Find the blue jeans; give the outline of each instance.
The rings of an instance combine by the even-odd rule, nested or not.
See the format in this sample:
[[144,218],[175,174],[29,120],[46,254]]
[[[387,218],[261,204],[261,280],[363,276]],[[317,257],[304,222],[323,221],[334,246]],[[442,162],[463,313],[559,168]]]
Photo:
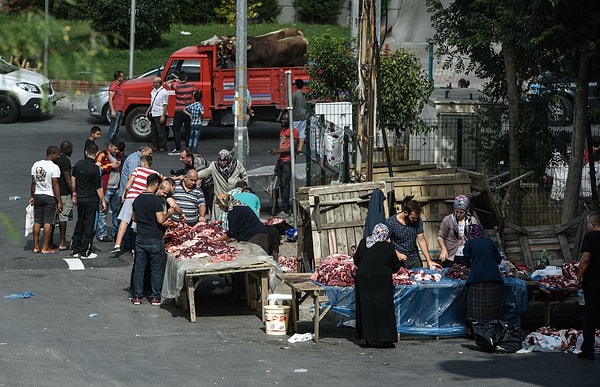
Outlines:
[[[119,197],[117,194],[118,188],[108,188],[106,191],[104,196],[108,206],[108,208],[112,213],[112,228],[111,233],[113,238],[115,238],[117,233],[119,224],[118,215],[120,203]],[[99,208],[97,227],[96,236],[100,238],[108,235],[106,228],[106,220],[107,214],[102,211],[102,207],[100,203]]]
[[109,129],[108,134],[108,142],[106,143],[110,143],[113,139],[118,133],[118,132],[122,117],[122,112],[120,111],[115,111],[115,118],[111,117]]
[[157,239],[145,240],[138,237],[135,242],[135,251],[134,270],[132,298],[142,298],[144,289],[144,276],[147,263],[150,260],[151,270],[151,276],[150,280],[151,288],[151,298],[156,298],[160,299],[161,295],[163,279],[162,264],[165,252],[164,247],[164,243],[162,239]]
[[192,125],[191,127],[189,140],[187,145],[193,153],[197,153],[197,148],[199,140],[200,134],[201,125]]

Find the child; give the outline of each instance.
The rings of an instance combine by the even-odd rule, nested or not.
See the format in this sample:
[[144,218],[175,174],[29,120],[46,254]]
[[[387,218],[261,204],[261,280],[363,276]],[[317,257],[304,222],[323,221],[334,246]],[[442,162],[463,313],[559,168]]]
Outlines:
[[204,113],[204,108],[200,101],[202,100],[202,91],[196,91],[192,94],[195,102],[185,107],[184,112],[187,115],[191,118],[190,124],[191,128],[187,146],[191,149],[193,153],[197,153],[197,149],[202,123],[201,119]]
[[96,140],[101,137],[101,128],[97,126],[92,126],[90,130],[90,136],[86,141],[84,147],[84,158],[88,156],[85,155],[85,150],[87,149],[90,144],[96,144],[95,141]]

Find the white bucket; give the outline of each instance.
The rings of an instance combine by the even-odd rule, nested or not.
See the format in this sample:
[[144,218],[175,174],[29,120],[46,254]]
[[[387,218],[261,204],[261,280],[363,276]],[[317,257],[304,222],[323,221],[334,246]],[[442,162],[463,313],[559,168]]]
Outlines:
[[266,333],[270,335],[285,335],[287,331],[289,316],[290,306],[268,305],[264,307],[264,316],[266,329]]
[[290,294],[269,294],[268,297],[268,305],[272,306],[275,305],[290,305],[292,300],[292,295]]

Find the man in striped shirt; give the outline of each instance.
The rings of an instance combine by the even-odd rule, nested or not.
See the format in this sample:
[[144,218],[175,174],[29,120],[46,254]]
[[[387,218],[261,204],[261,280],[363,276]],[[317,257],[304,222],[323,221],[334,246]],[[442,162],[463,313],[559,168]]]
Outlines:
[[193,103],[193,97],[194,87],[193,83],[188,82],[188,75],[182,71],[179,75],[179,82],[172,81],[168,81],[167,84],[171,89],[175,91],[175,98],[176,102],[172,128],[174,133],[174,149],[168,155],[179,155],[181,151],[181,128],[184,127],[183,138],[185,139],[189,136],[190,128],[190,119],[184,112],[185,107]]
[[[198,172],[194,169],[190,169],[182,180],[176,182],[175,188],[172,197],[183,212],[185,222],[192,227],[198,223],[205,223],[206,209],[206,205],[203,191],[197,186]],[[180,216],[176,213],[172,215],[171,219],[176,222],[180,221]]]
[[146,155],[140,158],[141,166],[136,168],[130,175],[121,197],[122,205],[118,218],[120,221],[119,227],[114,247],[111,251],[111,254],[117,254],[121,251],[120,247],[132,216],[134,199],[140,194],[146,190],[147,186],[147,177],[152,174],[158,174],[162,180],[163,177],[160,173],[151,169],[152,161],[152,156]]

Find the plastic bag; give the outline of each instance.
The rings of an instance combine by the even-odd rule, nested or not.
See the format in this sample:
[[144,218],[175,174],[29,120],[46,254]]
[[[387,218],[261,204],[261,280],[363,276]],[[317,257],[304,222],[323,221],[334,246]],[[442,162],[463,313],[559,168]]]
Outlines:
[[500,320],[494,320],[487,322],[483,322],[468,320],[471,330],[477,344],[483,351],[491,353],[497,350],[504,352],[515,352],[521,349],[521,340],[518,332],[512,328],[508,322]]
[[34,220],[34,209],[33,205],[29,204],[26,208],[25,225],[25,237],[26,237],[33,232]]

